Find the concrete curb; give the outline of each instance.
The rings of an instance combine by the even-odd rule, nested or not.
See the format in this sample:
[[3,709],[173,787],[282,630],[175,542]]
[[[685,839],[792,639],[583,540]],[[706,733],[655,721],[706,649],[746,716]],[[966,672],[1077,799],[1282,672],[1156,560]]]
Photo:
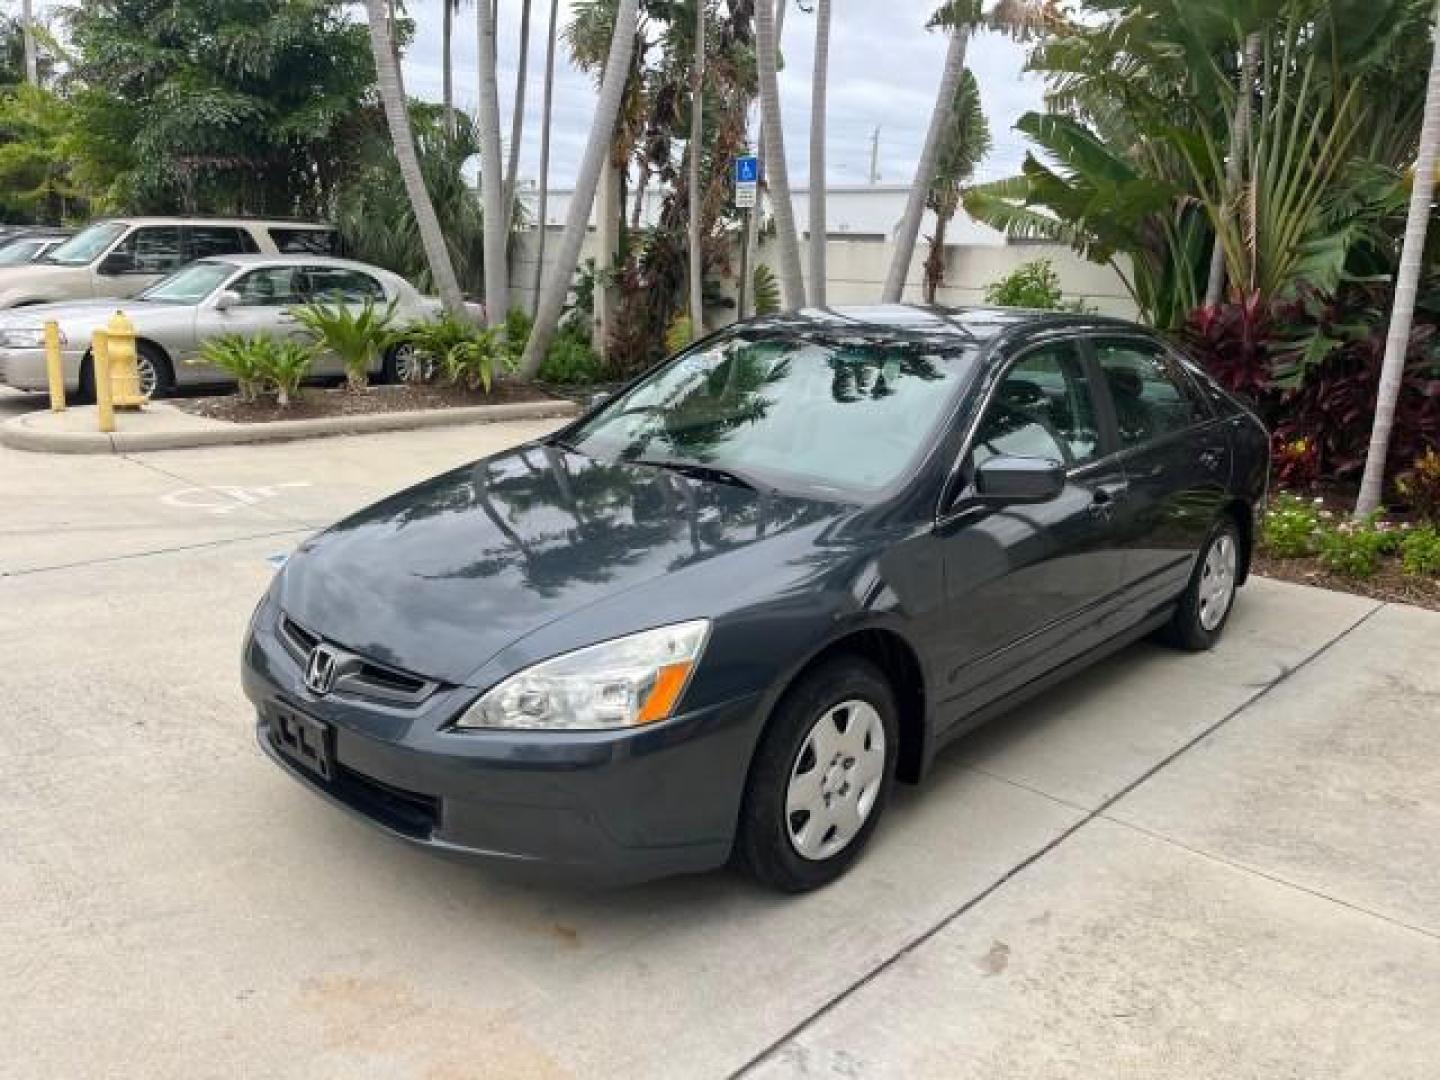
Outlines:
[[26,451],[65,454],[114,454],[292,440],[348,434],[371,434],[480,423],[571,417],[580,411],[574,401],[554,400],[370,414],[327,418],[245,424],[216,421],[217,427],[168,431],[130,432],[53,432],[34,430],[33,421],[50,413],[25,414],[0,424],[0,445]]

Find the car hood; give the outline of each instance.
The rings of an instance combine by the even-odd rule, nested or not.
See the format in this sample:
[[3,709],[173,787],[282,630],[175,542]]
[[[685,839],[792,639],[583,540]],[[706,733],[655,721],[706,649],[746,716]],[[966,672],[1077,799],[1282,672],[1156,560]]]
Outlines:
[[[846,509],[834,503],[760,492],[729,484],[697,481],[654,467],[605,463],[553,447],[534,445],[465,466],[375,504],[303,544],[284,570],[279,599],[285,613],[307,629],[347,649],[428,678],[462,684],[490,658],[545,625],[669,574],[688,574],[687,582],[675,582],[700,604],[696,574],[729,572],[720,564],[738,553],[837,518]],[[711,582],[710,595],[733,593],[736,582]],[[690,611],[686,617],[712,614],[704,609]]]

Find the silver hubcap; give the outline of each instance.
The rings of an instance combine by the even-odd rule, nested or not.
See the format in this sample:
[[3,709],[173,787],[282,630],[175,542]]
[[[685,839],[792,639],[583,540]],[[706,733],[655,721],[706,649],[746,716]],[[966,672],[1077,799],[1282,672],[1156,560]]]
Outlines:
[[401,345],[395,352],[395,371],[398,382],[420,381],[430,379],[434,370],[434,363],[427,358],[423,359],[411,345]]
[[139,389],[141,394],[148,397],[154,395],[158,387],[158,375],[153,365],[148,358],[142,355],[138,355],[136,361]]
[[801,857],[815,861],[827,859],[844,849],[862,829],[872,811],[883,781],[886,749],[884,727],[876,708],[857,698],[832,707],[819,718],[804,741],[793,768],[786,795],[786,827],[791,844]]
[[1226,532],[1215,539],[1206,553],[1199,585],[1199,620],[1204,630],[1213,631],[1220,625],[1229,609],[1234,595],[1237,560],[1234,539]]

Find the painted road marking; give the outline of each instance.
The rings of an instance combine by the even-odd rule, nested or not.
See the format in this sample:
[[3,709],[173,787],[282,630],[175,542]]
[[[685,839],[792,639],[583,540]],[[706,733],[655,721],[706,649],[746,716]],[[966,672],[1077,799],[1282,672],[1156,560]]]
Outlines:
[[174,508],[216,515],[223,515],[279,497],[282,489],[307,488],[313,485],[307,481],[295,481],[266,485],[247,486],[235,485],[217,485],[183,488],[160,497],[163,504]]

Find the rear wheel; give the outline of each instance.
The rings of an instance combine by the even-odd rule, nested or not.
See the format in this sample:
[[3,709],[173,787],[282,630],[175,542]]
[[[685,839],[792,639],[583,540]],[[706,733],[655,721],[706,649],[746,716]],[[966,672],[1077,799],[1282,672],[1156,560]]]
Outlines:
[[435,374],[436,366],[434,360],[409,343],[401,343],[388,350],[383,359],[382,377],[385,382],[391,384],[399,384],[411,382],[430,382]]
[[1176,647],[1191,651],[1202,651],[1211,648],[1218,639],[1232,610],[1240,572],[1240,541],[1238,529],[1233,520],[1227,517],[1214,527],[1198,560],[1190,581],[1181,597],[1171,621],[1162,632],[1163,639]]
[[898,743],[897,711],[892,690],[880,671],[860,657],[839,657],[805,674],[778,705],[759,747],[747,787],[737,839],[737,858],[760,882],[785,892],[802,892],[823,886],[843,874],[857,860],[880,818],[892,781]]
[[137,354],[136,358],[140,392],[147,397],[164,397],[173,394],[175,387],[175,376],[170,362],[163,352],[156,347],[147,343],[137,343]]

